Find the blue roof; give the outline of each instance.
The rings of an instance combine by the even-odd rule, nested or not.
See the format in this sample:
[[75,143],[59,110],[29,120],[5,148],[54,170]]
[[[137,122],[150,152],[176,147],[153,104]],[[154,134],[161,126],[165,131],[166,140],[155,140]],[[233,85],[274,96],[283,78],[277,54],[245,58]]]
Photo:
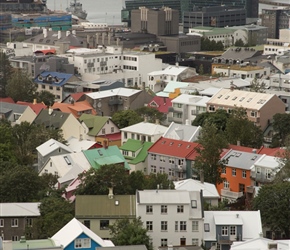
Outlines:
[[44,71],[41,73],[36,77],[35,76],[34,82],[40,84],[50,84],[54,86],[63,86],[73,75],[74,74],[69,74],[57,72]]

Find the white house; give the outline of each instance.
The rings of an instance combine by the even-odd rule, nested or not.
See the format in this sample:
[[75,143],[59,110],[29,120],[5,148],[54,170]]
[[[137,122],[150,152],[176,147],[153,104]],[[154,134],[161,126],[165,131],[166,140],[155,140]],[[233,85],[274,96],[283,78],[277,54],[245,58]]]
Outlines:
[[151,142],[153,143],[157,141],[163,134],[167,129],[167,127],[159,124],[158,122],[154,124],[155,123],[149,123],[145,118],[145,121],[136,124],[120,129],[121,131],[121,144],[125,143],[128,139],[134,139],[142,141]]
[[290,72],[286,74],[275,74],[270,76],[270,88],[278,90],[283,90],[287,92],[290,92]]
[[183,180],[174,182],[175,188],[177,190],[197,191],[199,192],[202,191],[202,195],[205,202],[206,202],[212,206],[218,206],[218,202],[220,198],[220,196],[217,190],[215,185],[211,183],[203,182],[202,182],[198,180],[190,179],[187,179]]
[[270,249],[289,250],[290,242],[290,240],[273,240],[266,238],[260,237],[258,238],[257,238],[241,242],[233,242],[233,244],[231,246],[230,250],[250,250],[248,249],[255,250],[268,250]]
[[169,112],[167,117],[169,122],[173,122],[172,121],[177,123],[184,124],[188,121],[190,125],[191,124],[198,114],[206,112],[206,104],[210,99],[209,97],[205,96],[199,96],[186,94],[182,94],[172,100],[172,107],[169,108]]
[[230,249],[231,244],[236,241],[244,241],[256,238],[258,238],[262,232],[262,224],[261,220],[260,211],[204,211],[204,242],[207,249],[214,246],[214,249],[226,250]]
[[156,93],[164,90],[169,81],[181,81],[185,79],[187,79],[196,75],[196,71],[195,68],[186,67],[184,66],[175,65],[171,65],[169,66],[163,70],[152,71],[152,72],[148,74],[148,80],[147,87],[149,87],[152,91]]
[[153,246],[155,250],[162,246],[175,245],[179,245],[184,246],[189,245],[200,246],[203,238],[203,215],[201,199],[201,194],[197,191],[173,190],[161,190],[158,189],[154,190],[137,191],[136,206],[136,217],[140,216],[152,239]]
[[199,125],[198,127],[190,125],[188,121],[184,124],[180,124],[173,122],[171,122],[171,123],[163,135],[164,138],[167,138],[191,142],[197,141],[199,135],[201,130],[201,128]]

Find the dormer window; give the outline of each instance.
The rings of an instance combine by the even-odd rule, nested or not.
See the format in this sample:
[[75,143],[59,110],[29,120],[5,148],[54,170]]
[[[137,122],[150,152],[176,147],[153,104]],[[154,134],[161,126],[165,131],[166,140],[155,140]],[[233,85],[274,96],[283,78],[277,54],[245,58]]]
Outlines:
[[43,77],[40,75],[39,74],[38,79],[39,81],[43,81]]

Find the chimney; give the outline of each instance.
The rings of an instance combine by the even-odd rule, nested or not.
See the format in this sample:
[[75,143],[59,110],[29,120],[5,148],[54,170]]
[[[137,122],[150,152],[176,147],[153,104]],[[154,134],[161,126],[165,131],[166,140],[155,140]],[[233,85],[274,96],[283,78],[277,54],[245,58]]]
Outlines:
[[237,146],[241,146],[240,143],[239,139],[237,142]]
[[200,181],[203,185],[204,181],[204,172],[202,168],[200,171]]
[[236,218],[239,218],[239,214],[236,214]]
[[189,119],[186,119],[185,124],[186,125],[191,125],[189,123]]
[[179,67],[179,63],[177,61],[175,65],[177,67]]
[[145,123],[148,122],[148,119],[146,115],[144,117],[144,121]]
[[113,191],[113,187],[109,187],[109,192],[108,197],[109,199],[113,199],[114,197]]
[[72,34],[75,35],[76,35],[76,30],[72,30]]
[[108,141],[106,140],[104,140],[104,148],[107,149],[108,147]]
[[109,30],[108,37],[108,45],[112,44],[111,43],[111,34]]
[[43,32],[44,38],[47,38],[47,29],[45,28],[44,27]]
[[66,31],[66,36],[68,37],[70,35],[70,31]]
[[156,125],[160,125],[160,123],[159,119],[156,119],[155,122]]
[[50,116],[53,112],[53,109],[50,107],[49,106],[48,113]]
[[33,99],[33,105],[37,104],[37,99]]
[[60,39],[61,39],[61,31],[59,29],[57,38]]
[[258,150],[254,149],[253,148],[252,153],[256,154],[258,152],[256,151]]
[[117,36],[116,45],[119,46],[120,38],[118,37]]

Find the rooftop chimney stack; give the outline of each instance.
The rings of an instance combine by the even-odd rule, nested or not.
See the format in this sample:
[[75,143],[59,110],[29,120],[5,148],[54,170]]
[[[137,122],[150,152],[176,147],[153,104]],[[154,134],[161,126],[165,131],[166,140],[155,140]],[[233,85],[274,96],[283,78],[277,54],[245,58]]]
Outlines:
[[44,27],[43,32],[44,38],[47,38],[47,29],[45,28]]
[[58,30],[58,37],[57,35],[59,41],[60,38],[61,40],[61,32],[62,31]]

